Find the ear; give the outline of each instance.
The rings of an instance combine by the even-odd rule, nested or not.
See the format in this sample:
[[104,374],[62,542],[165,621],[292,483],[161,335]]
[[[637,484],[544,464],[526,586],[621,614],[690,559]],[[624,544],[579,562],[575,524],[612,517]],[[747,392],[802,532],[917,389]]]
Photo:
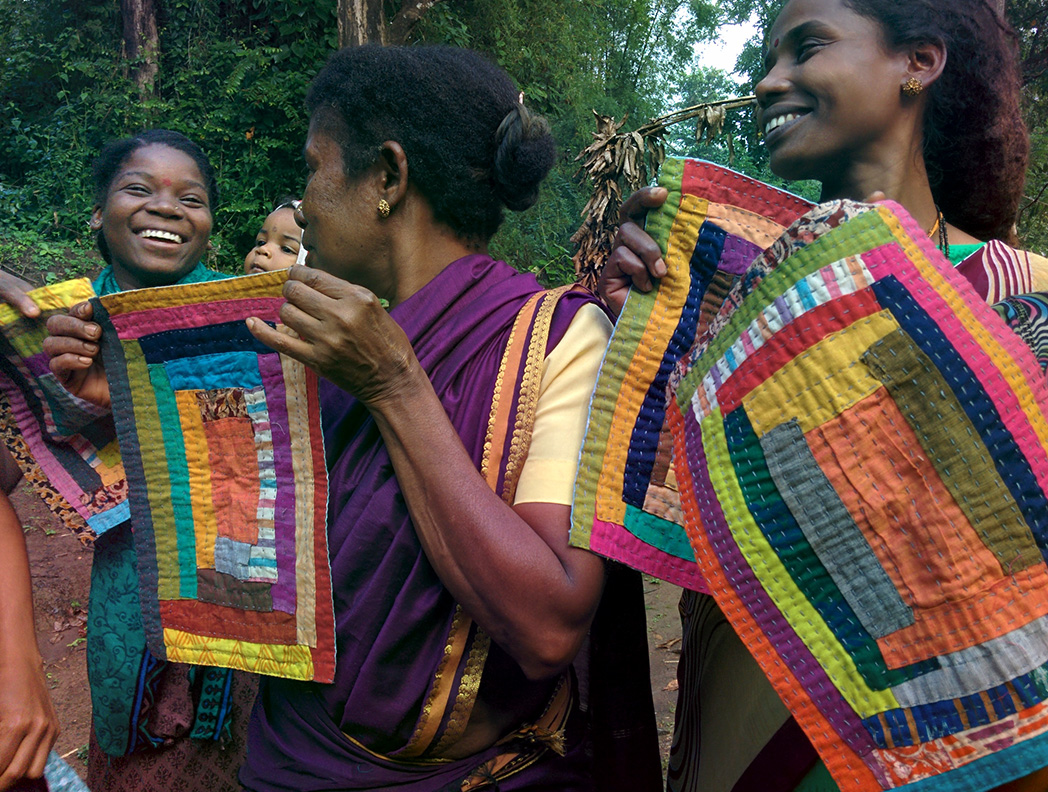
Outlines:
[[97,231],[101,229],[102,223],[102,217],[103,211],[101,205],[96,205],[93,209],[89,223],[89,226],[92,231]]
[[408,187],[409,169],[407,157],[401,145],[395,141],[386,141],[381,144],[378,162],[382,179],[381,189],[382,193],[379,197],[385,199],[392,209],[402,202],[407,192]]
[[907,72],[904,78],[914,77],[920,81],[927,90],[941,75],[945,67],[947,56],[946,47],[942,41],[936,40],[921,43],[913,46],[909,53],[907,63]]

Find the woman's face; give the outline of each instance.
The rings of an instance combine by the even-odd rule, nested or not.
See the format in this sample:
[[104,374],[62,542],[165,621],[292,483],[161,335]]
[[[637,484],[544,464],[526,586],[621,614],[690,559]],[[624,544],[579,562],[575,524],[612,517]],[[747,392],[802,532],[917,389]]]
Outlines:
[[286,269],[295,264],[299,253],[302,232],[295,220],[294,211],[290,205],[277,209],[268,215],[258,233],[253,247],[246,257],[244,263],[244,273],[251,274]]
[[351,180],[344,174],[341,148],[335,139],[311,123],[304,151],[309,175],[297,218],[302,228],[302,243],[308,252],[305,265],[320,269],[352,283],[364,286],[380,296],[386,296],[388,285],[380,263],[385,246],[380,233],[377,208],[380,193],[373,189],[369,170]]
[[123,163],[109,186],[104,205],[95,208],[93,218],[100,223],[109,250],[116,280],[125,289],[173,284],[194,268],[204,255],[212,228],[212,217],[205,180],[195,161],[183,152],[161,144],[138,147]]
[[759,106],[758,121],[770,153],[770,167],[777,175],[790,179],[816,179],[824,182],[824,197],[865,197],[828,195],[836,183],[843,187],[851,174],[864,165],[876,167],[911,151],[913,121],[902,112],[901,87],[907,76],[907,53],[892,53],[885,43],[881,26],[874,20],[856,13],[839,0],[790,0],[770,31],[766,59],[767,74],[755,88]]

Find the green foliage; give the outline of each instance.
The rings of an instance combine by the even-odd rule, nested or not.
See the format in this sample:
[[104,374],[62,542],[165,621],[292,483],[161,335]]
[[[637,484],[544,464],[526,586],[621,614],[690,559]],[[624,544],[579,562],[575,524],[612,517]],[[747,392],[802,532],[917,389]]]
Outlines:
[[[258,225],[278,196],[301,191],[305,177],[300,153],[308,122],[302,104],[310,80],[336,45],[335,0],[201,2],[197,0],[159,2],[160,65],[153,93],[142,97],[132,77],[134,64],[122,57],[118,5],[80,0],[0,0],[0,12],[13,23],[0,34],[0,51],[7,53],[0,65],[0,126],[13,132],[0,138],[0,213],[8,240],[14,234],[39,251],[49,244],[80,252],[92,247],[86,224],[93,202],[89,164],[105,141],[156,126],[181,131],[202,145],[218,171],[221,200],[216,210],[211,264],[232,271],[238,269]],[[9,244],[2,260],[18,257]]]
[[526,104],[548,117],[561,153],[536,206],[524,213],[508,213],[504,226],[493,240],[492,250],[524,270],[537,272],[549,284],[574,280],[569,239],[578,226],[590,186],[576,178],[575,155],[591,142],[594,125],[593,111],[617,117],[629,116],[628,125],[637,125],[665,111],[665,97],[676,75],[686,73],[694,42],[712,37],[718,13],[715,3],[707,0],[582,0],[556,3],[521,0],[445,0],[424,17],[418,31],[420,40],[472,47],[489,55],[508,71],[524,92]]

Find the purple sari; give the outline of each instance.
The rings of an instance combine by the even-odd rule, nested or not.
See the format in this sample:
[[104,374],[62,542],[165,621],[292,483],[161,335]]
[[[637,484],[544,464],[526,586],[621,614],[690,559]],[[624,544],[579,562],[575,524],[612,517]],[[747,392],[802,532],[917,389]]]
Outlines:
[[[248,758],[240,779],[250,790],[386,789],[421,790],[458,789],[463,778],[496,754],[496,746],[456,761],[433,758],[455,742],[456,720],[464,727],[462,707],[468,688],[489,706],[512,701],[519,691],[536,692],[517,666],[460,613],[422,551],[381,436],[367,409],[346,393],[324,382],[321,391],[327,459],[330,475],[329,535],[336,617],[337,669],[332,686],[264,678],[250,726]],[[535,279],[481,254],[457,260],[391,313],[407,334],[468,453],[480,469],[496,380],[517,314],[541,288]],[[500,783],[500,789],[588,789],[589,765],[572,745],[575,729],[570,718],[567,729],[568,751],[564,758],[549,751],[529,768]],[[551,317],[546,352],[559,341],[578,308],[594,298],[576,291],[564,294]],[[466,647],[459,662],[441,664],[457,630]],[[442,678],[451,691],[449,702],[439,707],[433,692]],[[508,374],[501,398],[519,399],[516,383]],[[555,683],[542,683],[542,703],[552,695]],[[507,460],[497,460],[501,484]],[[527,786],[527,779],[542,778],[542,786]],[[428,711],[440,713],[426,721]]]

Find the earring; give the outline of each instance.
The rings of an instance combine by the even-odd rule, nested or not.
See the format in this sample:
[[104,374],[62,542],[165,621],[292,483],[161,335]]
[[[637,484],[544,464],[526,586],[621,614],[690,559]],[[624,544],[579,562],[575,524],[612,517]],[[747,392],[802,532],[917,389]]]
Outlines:
[[390,215],[391,208],[388,202],[384,199],[380,199],[378,206],[378,212],[381,218],[386,218]]
[[921,80],[913,76],[911,76],[902,86],[902,91],[905,96],[913,98],[919,95],[922,91],[924,86]]
[[101,226],[100,222],[96,220],[89,220],[89,227],[91,231],[96,231],[100,230]]

